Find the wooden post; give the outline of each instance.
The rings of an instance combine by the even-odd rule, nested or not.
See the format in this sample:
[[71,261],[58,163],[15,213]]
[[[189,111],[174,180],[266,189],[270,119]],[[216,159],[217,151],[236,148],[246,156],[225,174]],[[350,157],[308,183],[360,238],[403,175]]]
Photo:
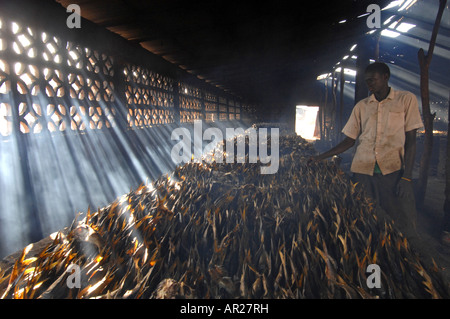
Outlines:
[[328,76],[325,80],[325,93],[323,109],[322,115],[323,131],[323,135],[322,134],[321,136],[321,140],[323,136],[323,140],[326,140],[328,137],[326,125],[327,108],[328,94]]
[[444,216],[442,225],[444,231],[450,232],[450,138],[449,134],[450,130],[450,92],[449,90],[448,111],[449,109],[448,116],[448,120],[447,143],[446,157],[445,172],[445,199],[443,208],[444,212]]
[[381,33],[381,29],[379,29],[375,34],[374,41],[375,39],[375,43],[374,56],[375,61],[379,61],[380,59],[380,47]]
[[337,143],[336,115],[337,98],[336,95],[337,85],[335,75],[336,77],[336,71],[333,71],[332,76],[332,83],[331,87],[332,95],[332,107],[330,117],[330,125],[332,129],[331,132],[331,139],[333,143]]
[[322,116],[323,112],[324,98],[324,96],[321,91],[319,94],[320,96],[319,108],[317,116],[316,123],[318,122],[319,124],[319,129],[318,133],[320,137],[321,138],[322,138],[323,126]]
[[370,53],[369,42],[367,37],[363,37],[359,42],[356,50],[357,54],[356,65],[355,90],[355,105],[361,100],[368,96],[368,91],[367,86],[365,82],[364,73],[365,69],[369,64],[370,57]]
[[422,111],[425,131],[424,150],[420,162],[419,178],[417,188],[417,194],[416,198],[418,207],[423,207],[426,192],[429,169],[433,144],[433,123],[436,113],[431,114],[430,110],[429,91],[429,68],[431,61],[441,20],[447,0],[439,0],[439,9],[433,29],[431,39],[429,45],[428,53],[426,55],[422,47],[418,52],[418,57],[420,68],[420,86],[422,105]]
[[343,120],[344,100],[344,96],[345,82],[344,65],[341,66],[340,79],[340,93],[339,112],[339,116],[336,135],[337,137],[341,136],[341,131],[343,127]]

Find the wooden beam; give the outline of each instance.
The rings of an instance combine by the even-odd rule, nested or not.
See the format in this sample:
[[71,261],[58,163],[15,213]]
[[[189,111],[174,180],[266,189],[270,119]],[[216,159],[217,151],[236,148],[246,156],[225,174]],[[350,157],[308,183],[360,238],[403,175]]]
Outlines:
[[439,0],[439,7],[428,50],[427,55],[421,47],[418,52],[418,57],[420,68],[420,86],[422,105],[422,114],[424,123],[425,131],[424,150],[420,162],[419,176],[417,198],[417,203],[419,207],[423,207],[427,187],[428,175],[433,145],[433,123],[436,113],[431,114],[430,108],[429,87],[429,68],[433,54],[436,42],[436,40],[440,24],[447,0]]
[[450,128],[450,91],[449,89],[448,110],[448,120],[447,143],[446,157],[445,172],[445,199],[443,208],[444,212],[443,225],[443,231],[450,232],[450,140],[449,136]]
[[367,86],[365,82],[364,74],[365,68],[369,65],[369,61],[372,56],[371,51],[369,47],[370,42],[368,37],[362,37],[357,44],[356,52],[357,52],[356,66],[355,89],[355,99],[354,104],[358,103],[361,100],[368,96],[368,91]]

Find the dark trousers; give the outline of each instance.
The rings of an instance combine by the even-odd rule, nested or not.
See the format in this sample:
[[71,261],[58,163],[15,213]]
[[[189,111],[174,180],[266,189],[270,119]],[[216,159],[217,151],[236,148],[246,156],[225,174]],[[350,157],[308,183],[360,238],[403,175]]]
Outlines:
[[393,220],[396,227],[404,234],[408,236],[416,236],[416,210],[414,196],[412,191],[410,198],[402,198],[396,195],[397,184],[401,178],[402,174],[402,171],[398,171],[393,173],[385,175],[379,174],[374,174],[374,176],[354,173],[353,178],[354,182],[358,182],[359,184],[374,201],[377,207],[377,213],[382,217]]
[[444,214],[442,224],[442,230],[448,232],[450,232],[450,202],[447,202],[447,199],[444,203]]

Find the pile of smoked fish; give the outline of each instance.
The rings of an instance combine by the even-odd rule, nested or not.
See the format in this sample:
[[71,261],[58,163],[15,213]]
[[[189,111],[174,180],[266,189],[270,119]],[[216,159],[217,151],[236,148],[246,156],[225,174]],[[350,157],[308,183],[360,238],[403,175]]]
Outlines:
[[[27,246],[8,269],[0,269],[0,298],[449,298],[448,288],[437,266],[427,267],[410,246],[406,237],[396,229],[393,222],[379,218],[374,205],[334,162],[308,162],[309,157],[316,152],[312,145],[299,136],[286,135],[279,138],[279,171],[275,174],[261,175],[260,170],[261,163],[242,163],[192,162],[177,167],[174,171],[119,198],[106,207],[78,216],[69,228],[57,233],[45,247],[29,256],[32,245]],[[368,288],[369,264],[379,265],[380,287]],[[75,274],[73,264],[78,271],[79,286],[69,285]]]

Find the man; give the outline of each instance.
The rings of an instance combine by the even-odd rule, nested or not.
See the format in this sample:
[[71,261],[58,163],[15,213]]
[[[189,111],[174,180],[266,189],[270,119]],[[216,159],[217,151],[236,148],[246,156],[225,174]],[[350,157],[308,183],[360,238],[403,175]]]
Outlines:
[[415,233],[415,209],[414,194],[412,184],[412,174],[416,149],[416,130],[423,126],[418,106],[417,98],[410,92],[393,90],[388,84],[390,73],[389,67],[385,64],[380,62],[375,62],[367,67],[365,71],[365,81],[372,94],[355,105],[348,121],[342,131],[346,136],[342,142],[330,150],[311,159],[314,160],[321,160],[344,152],[354,145],[358,138],[358,143],[351,167],[355,179],[366,191],[382,209],[381,213],[385,212],[393,219],[395,224],[405,233]]

